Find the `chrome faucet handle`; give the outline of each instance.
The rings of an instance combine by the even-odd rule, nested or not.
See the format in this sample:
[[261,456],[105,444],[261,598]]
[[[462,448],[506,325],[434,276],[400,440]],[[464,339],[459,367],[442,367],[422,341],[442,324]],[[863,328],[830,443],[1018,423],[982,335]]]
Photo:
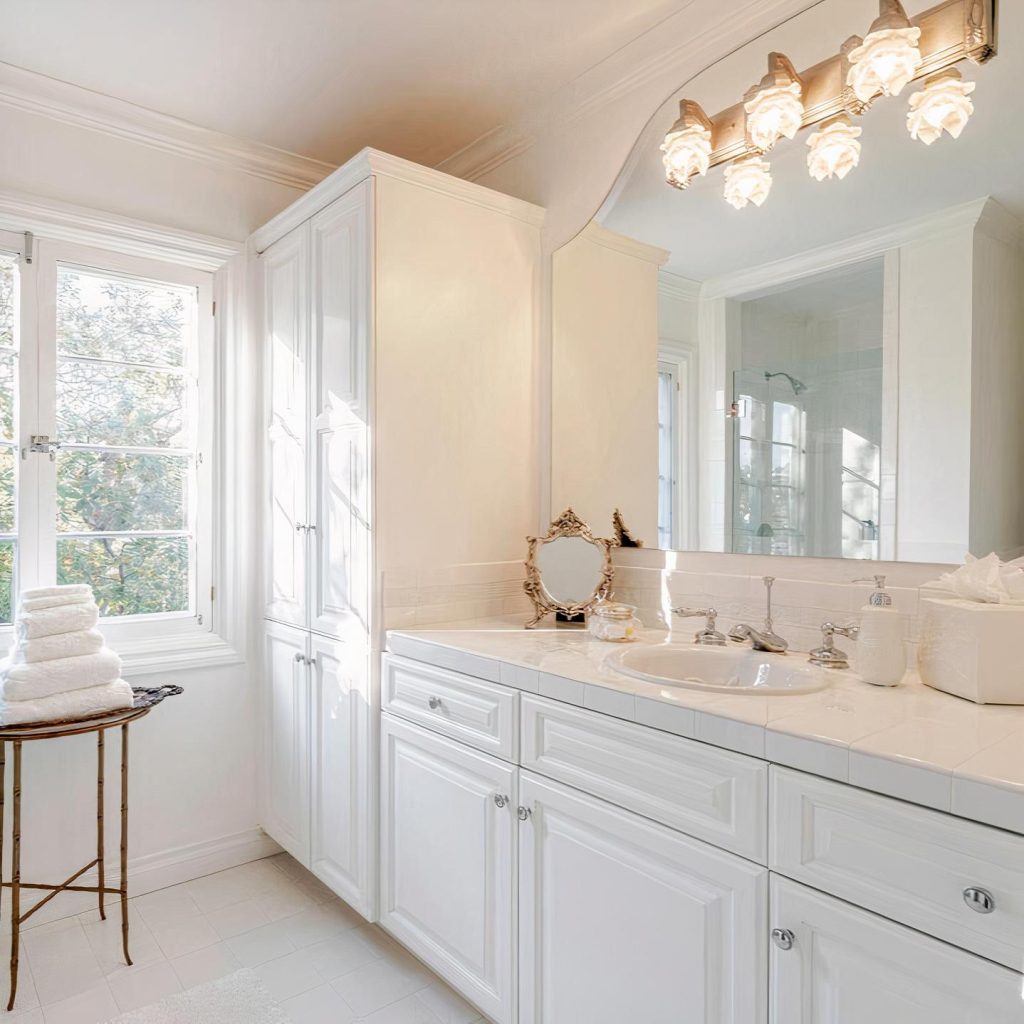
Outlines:
[[763,630],[761,636],[768,649],[783,653],[788,650],[789,642],[775,632],[772,610],[772,586],[776,580],[775,576],[766,575],[761,578],[766,590],[766,611]]
[[839,626],[831,622],[825,622],[822,626],[822,645],[809,653],[809,662],[826,668],[843,669],[849,668],[848,654],[834,646],[834,636],[838,635],[846,637],[856,641],[860,631],[857,625]]
[[672,609],[673,614],[680,617],[694,617],[705,616],[706,620],[704,628],[695,634],[694,642],[699,645],[726,646],[726,637],[716,629],[717,611],[714,607],[701,608],[677,607]]

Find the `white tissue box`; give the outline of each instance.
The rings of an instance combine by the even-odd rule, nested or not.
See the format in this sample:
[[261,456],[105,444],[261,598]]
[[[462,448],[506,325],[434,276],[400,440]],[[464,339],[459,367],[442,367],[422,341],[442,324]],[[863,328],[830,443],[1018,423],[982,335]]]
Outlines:
[[1021,643],[1024,632],[1024,606],[985,604],[954,598],[923,598],[921,602],[921,618],[918,651],[918,667],[921,680],[931,687],[983,704],[1009,704],[1024,705],[1024,660]]

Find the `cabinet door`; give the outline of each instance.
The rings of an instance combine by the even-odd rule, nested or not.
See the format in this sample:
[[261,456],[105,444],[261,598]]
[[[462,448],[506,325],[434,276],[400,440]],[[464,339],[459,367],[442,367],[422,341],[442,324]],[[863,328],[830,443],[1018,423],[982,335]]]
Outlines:
[[308,417],[308,317],[309,295],[308,270],[308,226],[299,227],[266,250],[261,261],[264,311],[267,430],[268,447],[266,473],[268,496],[265,598],[265,617],[299,626],[307,626],[307,600],[308,492],[306,474]]
[[368,420],[370,321],[369,313],[371,253],[370,237],[371,181],[367,181],[350,191],[310,220],[312,264],[311,320],[312,352],[311,396],[311,464],[313,529],[311,533],[311,629],[333,636],[345,636],[354,628],[366,630],[370,617],[370,458]]
[[377,761],[372,729],[378,711],[371,699],[370,658],[366,637],[348,642],[313,635],[311,639],[312,731],[311,870],[337,894],[368,918],[375,918],[376,813]]
[[564,1024],[569,1021],[608,1024],[636,1021],[646,1024],[763,1024],[766,1008],[767,918],[767,872],[763,868],[638,816],[522,771],[519,798],[526,818],[519,832],[520,1024]]
[[264,743],[263,827],[268,834],[302,864],[309,864],[309,817],[310,795],[309,754],[309,675],[307,663],[308,633],[275,623],[266,623],[264,645],[265,655],[264,676],[265,682],[263,715]]
[[1023,1018],[1022,978],[1019,974],[773,874],[771,894],[773,928],[790,932],[792,946],[786,950],[773,943],[771,950],[771,1024],[1020,1024]]
[[514,971],[515,769],[505,763],[385,714],[382,718],[381,923],[452,986],[498,1024],[510,1024],[514,1019]]

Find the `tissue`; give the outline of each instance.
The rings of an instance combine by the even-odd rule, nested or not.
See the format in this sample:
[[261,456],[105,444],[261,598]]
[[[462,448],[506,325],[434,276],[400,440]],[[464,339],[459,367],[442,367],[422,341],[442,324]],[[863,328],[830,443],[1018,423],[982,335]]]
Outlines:
[[978,559],[968,554],[964,565],[949,573],[943,574],[937,583],[929,585],[935,589],[944,590],[963,600],[992,604],[1024,605],[1024,559],[1003,563],[994,552],[982,558]]

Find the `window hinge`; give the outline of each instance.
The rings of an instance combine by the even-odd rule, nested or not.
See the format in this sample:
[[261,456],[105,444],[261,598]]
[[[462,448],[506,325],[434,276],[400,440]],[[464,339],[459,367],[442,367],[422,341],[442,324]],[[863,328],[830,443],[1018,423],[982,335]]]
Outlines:
[[33,264],[33,251],[34,237],[32,232],[25,232],[24,235],[25,239],[24,252],[22,258],[25,264]]
[[215,598],[215,587],[211,585],[210,592],[210,601],[213,602]]
[[217,304],[215,300],[212,303],[212,315],[216,315],[217,308]]

